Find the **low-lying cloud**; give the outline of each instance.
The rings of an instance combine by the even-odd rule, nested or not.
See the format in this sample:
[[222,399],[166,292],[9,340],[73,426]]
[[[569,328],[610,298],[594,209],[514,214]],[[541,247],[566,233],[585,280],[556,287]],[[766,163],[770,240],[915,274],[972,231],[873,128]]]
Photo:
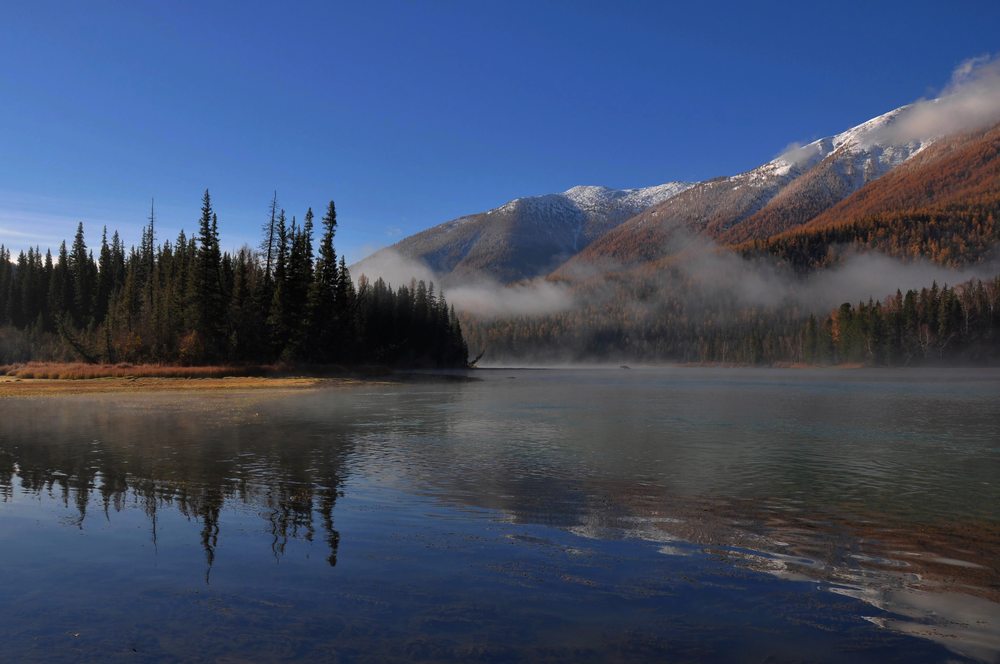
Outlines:
[[483,281],[466,286],[453,287],[448,292],[448,299],[460,310],[484,318],[497,318],[521,316],[538,316],[562,312],[571,309],[575,306],[575,299],[566,284],[549,282],[541,279],[507,286],[494,282]]
[[816,161],[823,156],[822,146],[817,142],[810,143],[804,145],[798,142],[793,142],[787,146],[776,158],[782,160],[792,166],[806,166]]
[[[765,309],[793,306],[804,312],[824,314],[845,302],[882,300],[900,290],[920,289],[934,283],[951,285],[995,276],[1000,270],[996,262],[957,269],[942,266],[925,259],[901,260],[876,252],[854,252],[846,254],[835,267],[818,270],[803,278],[787,267],[762,259],[749,259],[717,245],[709,239],[678,231],[671,242],[675,259],[641,301],[625,303],[637,311],[655,312],[662,302],[684,300],[691,306],[727,302],[738,309],[749,307]],[[576,269],[564,271],[562,281],[538,279],[505,285],[483,275],[457,277],[436,275],[424,264],[391,251],[382,251],[352,268],[356,276],[365,275],[370,279],[381,277],[394,286],[409,284],[412,279],[434,281],[457,310],[481,319],[536,317],[564,313],[585,304],[603,309],[624,296],[606,277],[613,272],[628,272],[624,265],[577,265]]]
[[963,269],[948,268],[923,258],[905,261],[875,252],[847,254],[837,266],[813,272],[807,277],[797,276],[788,269],[763,260],[750,260],[715,245],[709,241],[700,238],[686,243],[683,259],[677,263],[678,270],[698,285],[703,292],[724,292],[743,306],[770,308],[792,304],[806,311],[824,313],[844,302],[856,303],[870,299],[881,300],[899,290],[904,291],[929,286],[934,282],[952,285],[978,278],[988,278],[996,275],[1000,269],[996,264],[971,266]]
[[1000,57],[985,55],[967,60],[953,70],[952,79],[937,99],[916,101],[891,124],[872,135],[873,142],[905,143],[932,139],[953,134],[983,129],[1000,122]]
[[437,275],[424,263],[404,256],[390,249],[385,249],[369,257],[352,267],[352,271],[357,277],[363,275],[372,280],[380,277],[393,286],[406,285],[413,279],[437,283],[443,291],[447,300],[459,311],[483,318],[496,318],[526,316],[539,316],[565,311],[575,306],[575,300],[567,285],[539,279],[504,285],[484,274],[464,275],[460,277],[449,275]]
[[365,276],[373,281],[379,278],[394,286],[407,285],[412,279],[438,283],[441,281],[427,265],[420,261],[411,259],[391,249],[384,249],[375,253],[356,264],[350,267],[353,277]]

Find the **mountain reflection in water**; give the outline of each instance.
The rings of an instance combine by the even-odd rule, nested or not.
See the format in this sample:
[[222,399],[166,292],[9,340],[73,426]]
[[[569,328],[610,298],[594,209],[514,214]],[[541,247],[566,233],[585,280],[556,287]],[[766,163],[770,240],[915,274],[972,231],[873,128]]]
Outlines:
[[[119,598],[102,614],[127,627],[89,643],[112,654],[134,648],[150,657],[300,656],[421,659],[501,659],[508,656],[564,659],[724,658],[754,652],[781,659],[815,655],[833,661],[1000,656],[1000,486],[1000,375],[994,372],[817,372],[698,370],[651,371],[483,371],[481,381],[329,388],[303,392],[181,395],[108,395],[8,400],[0,404],[0,532],[5,544],[0,635],[25,637],[23,655],[44,651],[72,660],[85,645],[60,639],[87,624],[70,598],[51,629],[15,606],[54,589],[56,566],[82,599],[116,590]],[[200,650],[192,644],[217,640],[213,630],[249,630],[258,635]],[[145,602],[177,615],[153,627],[140,624]],[[219,613],[196,614],[204,602],[220,602]],[[262,628],[253,616],[291,621]],[[87,557],[59,553],[76,545]],[[188,644],[172,630],[196,634]]]

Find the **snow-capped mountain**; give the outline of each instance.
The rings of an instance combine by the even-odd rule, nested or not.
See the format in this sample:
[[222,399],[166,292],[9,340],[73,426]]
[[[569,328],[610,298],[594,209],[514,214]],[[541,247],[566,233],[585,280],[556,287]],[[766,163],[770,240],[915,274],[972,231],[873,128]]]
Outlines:
[[764,238],[804,223],[928,147],[934,139],[892,142],[892,127],[905,117],[911,107],[906,105],[835,135],[787,150],[781,155],[749,171],[736,175],[701,182],[678,195],[648,209],[610,231],[589,246],[573,262],[613,261],[618,264],[654,260],[670,254],[676,246],[672,240],[678,232],[701,234],[726,244]]
[[488,211],[449,221],[407,238],[357,264],[351,271],[359,274],[393,254],[421,262],[438,275],[452,280],[483,276],[507,282],[544,275],[617,225],[650,207],[664,202],[691,186],[689,183],[671,182],[646,188],[619,190],[597,186],[578,186],[561,193],[518,198]]
[[836,205],[924,153],[933,162],[938,151],[927,148],[952,141],[936,134],[914,138],[914,115],[919,105],[909,105],[890,111],[840,133],[787,149],[780,155],[744,173],[697,183],[672,182],[654,187],[621,190],[582,185],[557,194],[519,198],[491,210],[450,221],[410,237],[360,263],[355,270],[363,272],[371,259],[400,255],[418,261],[438,275],[461,281],[482,274],[506,283],[549,274],[565,277],[591,274],[608,266],[625,267],[671,257],[694,236],[702,236],[722,245],[733,246],[755,240],[765,240],[823,217],[826,225]]

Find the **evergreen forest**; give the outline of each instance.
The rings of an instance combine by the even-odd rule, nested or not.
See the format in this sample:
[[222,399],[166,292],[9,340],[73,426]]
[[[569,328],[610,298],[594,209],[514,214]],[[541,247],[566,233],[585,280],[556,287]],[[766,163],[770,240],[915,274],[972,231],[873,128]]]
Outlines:
[[260,247],[224,253],[220,247],[218,221],[208,190],[203,197],[197,235],[189,237],[182,231],[175,241],[157,242],[155,216],[152,210],[138,247],[126,249],[118,233],[103,233],[97,250],[88,246],[82,222],[70,246],[63,242],[56,256],[35,247],[16,256],[0,245],[0,364],[30,361],[82,361],[90,363],[154,363],[196,365],[219,363],[265,363],[282,362],[352,366],[465,367],[468,354],[457,315],[433,283],[415,282],[394,288],[382,280],[352,279],[343,256],[338,256],[333,245],[338,223],[333,200],[319,221],[318,246],[314,246],[314,216],[311,208],[299,222],[278,206],[277,198],[272,199]]
[[602,292],[577,291],[578,307],[546,315],[482,319],[463,315],[463,328],[471,350],[487,349],[489,361],[566,362],[665,362],[752,365],[807,364],[814,365],[862,364],[872,366],[958,365],[987,365],[1000,363],[1000,277],[966,282],[952,287],[935,284],[875,300],[848,302],[824,314],[817,314],[792,301],[772,306],[750,306],[725,289],[706,289],[678,272],[668,275],[611,279]]
[[[0,365],[38,360],[192,365],[285,363],[335,366],[466,367],[470,350],[492,363],[601,361],[902,366],[926,364],[995,364],[1000,361],[1000,277],[898,292],[878,300],[846,303],[822,314],[794,302],[750,307],[721,282],[705,285],[674,265],[623,274],[609,273],[598,280],[574,285],[575,307],[542,315],[489,318],[456,313],[432,282],[414,281],[394,288],[382,279],[352,278],[344,258],[334,250],[338,214],[332,200],[316,226],[311,208],[300,222],[271,201],[259,245],[225,253],[220,249],[218,222],[208,191],[204,192],[197,235],[158,242],[152,209],[138,246],[127,250],[116,231],[109,237],[105,228],[97,248],[89,248],[81,222],[71,244],[62,243],[56,256],[34,247],[16,256],[0,245]],[[929,253],[937,263],[950,264],[954,242],[974,243],[978,260],[989,256],[997,232],[993,213],[980,216],[972,232],[956,232],[939,216],[927,225],[895,223],[932,245],[909,242],[890,247],[867,231],[880,225],[851,224],[738,246],[735,254],[780,265],[792,280],[839,264],[845,252],[877,249],[903,260]]]

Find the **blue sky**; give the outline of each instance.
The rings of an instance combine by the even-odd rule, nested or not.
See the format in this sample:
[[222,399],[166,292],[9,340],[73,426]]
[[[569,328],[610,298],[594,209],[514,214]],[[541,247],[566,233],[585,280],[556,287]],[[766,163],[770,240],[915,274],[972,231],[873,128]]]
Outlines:
[[826,136],[908,102],[940,92],[956,65],[971,57],[1000,52],[1000,2],[701,3],[693,8],[665,2],[535,2],[194,3],[170,2],[10,3],[0,27],[0,244],[19,248],[34,244],[54,247],[82,220],[94,245],[103,224],[119,228],[128,242],[135,241],[155,195],[162,238],[195,228],[202,189],[212,190],[226,247],[255,241],[273,189],[291,216],[335,198],[340,215],[338,246],[352,261],[405,235],[462,214],[485,210],[518,196],[560,191],[580,183],[634,188],[674,180],[697,180],[744,171],[778,154],[788,143]]

